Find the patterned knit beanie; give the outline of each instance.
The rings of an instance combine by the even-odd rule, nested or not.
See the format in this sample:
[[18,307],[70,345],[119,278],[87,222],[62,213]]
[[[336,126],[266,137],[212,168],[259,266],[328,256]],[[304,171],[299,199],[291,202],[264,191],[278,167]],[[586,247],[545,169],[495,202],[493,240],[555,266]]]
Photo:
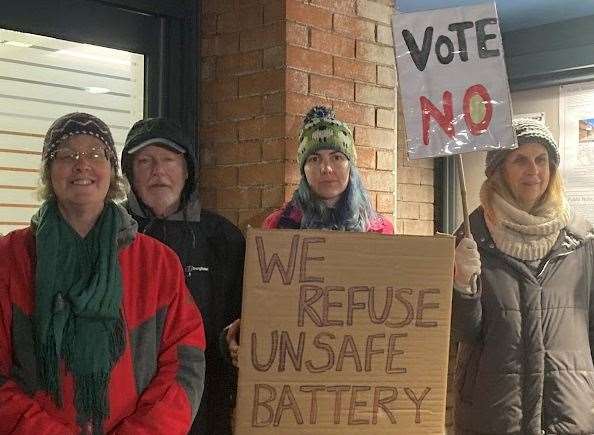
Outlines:
[[[548,152],[550,161],[555,167],[559,167],[560,157],[558,147],[550,131],[544,123],[530,118],[518,118],[511,121],[518,141],[518,146],[531,142],[535,142],[544,146]],[[505,149],[503,150],[494,150],[487,153],[485,164],[485,174],[489,177],[493,174],[498,166],[504,161],[506,157],[513,149]]]
[[335,113],[330,109],[323,106],[314,106],[307,114],[304,119],[304,124],[300,132],[297,156],[298,161],[302,175],[304,174],[304,167],[307,157],[313,153],[323,149],[329,149],[341,152],[355,165],[356,163],[356,152],[354,144],[353,136],[348,126],[335,118]]
[[113,138],[108,126],[103,121],[96,117],[86,113],[77,112],[67,114],[55,120],[49,128],[45,136],[43,147],[42,158],[45,163],[50,155],[62,141],[74,135],[85,134],[95,137],[105,144],[112,167],[117,171],[119,166]]

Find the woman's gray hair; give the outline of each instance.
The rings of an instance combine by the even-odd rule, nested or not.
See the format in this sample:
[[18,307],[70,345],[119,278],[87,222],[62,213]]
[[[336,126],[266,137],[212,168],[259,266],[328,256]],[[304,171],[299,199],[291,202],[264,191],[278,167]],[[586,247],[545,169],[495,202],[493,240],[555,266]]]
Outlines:
[[346,231],[365,232],[369,226],[370,222],[376,218],[377,214],[372,205],[367,191],[363,185],[360,175],[356,167],[349,160],[350,172],[349,181],[345,190],[334,207],[328,207],[323,200],[312,191],[304,176],[302,178],[298,187],[293,194],[293,199],[301,209],[303,213],[301,228],[318,229],[330,229]]

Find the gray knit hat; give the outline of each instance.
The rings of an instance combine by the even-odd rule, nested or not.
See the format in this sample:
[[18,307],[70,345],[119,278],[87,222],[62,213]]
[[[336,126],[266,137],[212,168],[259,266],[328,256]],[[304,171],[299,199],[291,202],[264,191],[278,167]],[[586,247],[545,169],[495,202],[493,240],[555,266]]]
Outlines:
[[113,138],[109,128],[102,120],[90,114],[79,112],[75,112],[64,115],[55,120],[49,128],[45,136],[44,141],[42,155],[42,160],[47,161],[51,154],[61,142],[70,137],[75,135],[84,134],[95,137],[105,144],[109,159],[112,166],[117,172],[119,166]]
[[[516,118],[512,122],[519,146],[526,143],[535,142],[544,146],[548,152],[550,162],[557,168],[560,162],[560,157],[557,144],[554,139],[550,131],[545,124],[537,120],[528,118]],[[493,174],[498,166],[504,161],[506,157],[513,149],[503,149],[501,150],[493,150],[488,152],[485,161],[485,174],[489,177]]]

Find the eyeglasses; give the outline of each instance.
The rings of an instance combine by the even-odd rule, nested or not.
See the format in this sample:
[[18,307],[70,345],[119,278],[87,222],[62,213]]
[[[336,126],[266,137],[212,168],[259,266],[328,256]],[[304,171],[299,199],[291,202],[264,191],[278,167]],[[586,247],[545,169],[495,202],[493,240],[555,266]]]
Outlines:
[[67,148],[59,148],[52,152],[49,156],[50,159],[64,163],[69,163],[73,164],[83,158],[90,162],[103,162],[108,160],[107,150],[103,147],[94,147],[84,151],[77,151]]

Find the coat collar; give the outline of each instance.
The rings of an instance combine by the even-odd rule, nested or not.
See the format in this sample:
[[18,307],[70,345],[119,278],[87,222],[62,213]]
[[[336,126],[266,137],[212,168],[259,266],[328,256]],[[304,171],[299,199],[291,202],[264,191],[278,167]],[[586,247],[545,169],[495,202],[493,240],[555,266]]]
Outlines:
[[[502,259],[521,273],[528,279],[537,283],[540,276],[540,272],[536,277],[523,261],[517,259],[509,256],[500,251],[496,246],[487,228],[482,207],[478,207],[469,217],[473,236],[480,251],[484,254],[493,255]],[[572,213],[570,221],[566,227],[562,229],[558,237],[551,250],[543,260],[545,265],[553,258],[566,255],[580,247],[587,240],[594,237],[594,230],[591,224],[583,218]],[[458,241],[464,236],[462,227],[455,233]]]

